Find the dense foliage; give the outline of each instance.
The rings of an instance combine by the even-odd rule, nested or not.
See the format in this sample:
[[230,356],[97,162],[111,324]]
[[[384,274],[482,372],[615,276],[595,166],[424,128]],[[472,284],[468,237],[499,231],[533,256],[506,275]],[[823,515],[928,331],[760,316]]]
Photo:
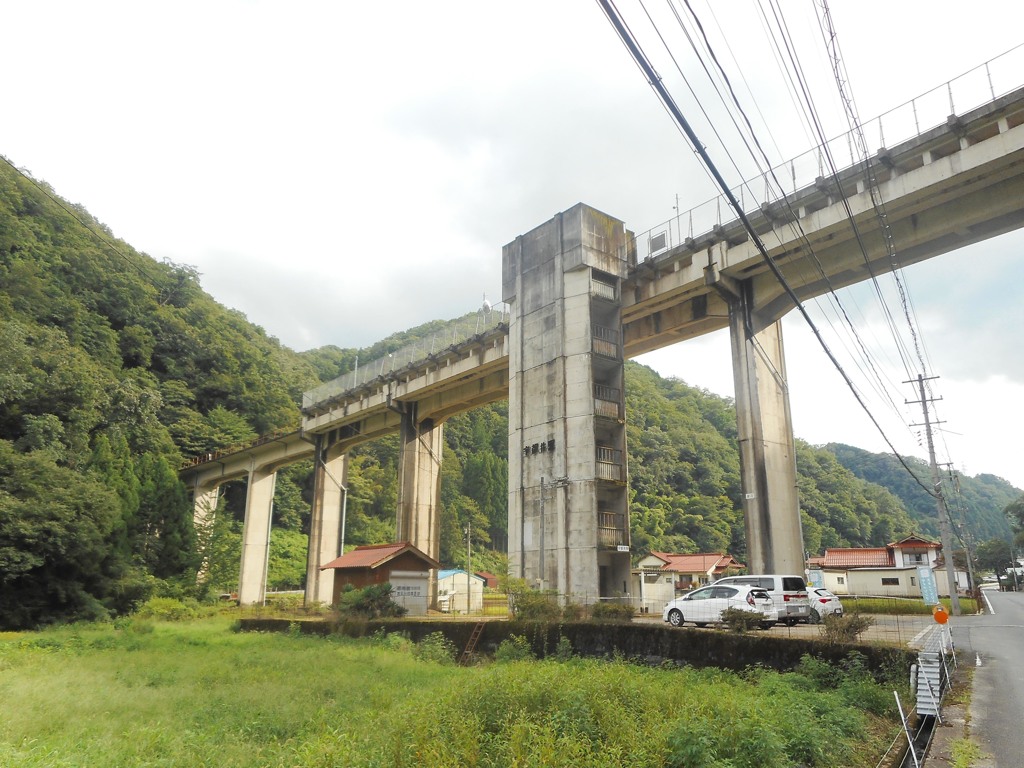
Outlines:
[[[932,487],[931,470],[925,461],[912,457],[904,458],[920,482],[907,473],[895,456],[888,454],[873,454],[858,448],[840,444],[830,444],[825,447],[834,454],[840,463],[858,477],[886,488],[899,498],[914,522],[915,531],[937,538],[939,534],[935,499],[922,486]],[[1009,538],[1011,534],[1010,522],[1004,509],[1021,496],[1021,491],[1002,478],[989,474],[980,474],[976,476],[959,475],[954,483],[947,473],[943,478],[943,492],[948,508],[957,528],[967,522],[974,541],[996,538]]]
[[198,565],[191,505],[176,473],[183,456],[215,450],[297,422],[299,393],[318,380],[312,366],[234,312],[222,308],[199,288],[198,274],[191,267],[157,262],[118,240],[82,208],[59,200],[44,183],[34,183],[0,161],[0,501],[0,624],[11,628],[124,610],[156,589],[174,591],[193,586]]

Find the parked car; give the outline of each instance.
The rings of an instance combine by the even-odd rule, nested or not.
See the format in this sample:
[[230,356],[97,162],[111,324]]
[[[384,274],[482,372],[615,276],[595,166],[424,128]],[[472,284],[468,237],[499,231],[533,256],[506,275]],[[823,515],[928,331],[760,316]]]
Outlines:
[[745,584],[762,588],[767,591],[775,603],[778,613],[779,621],[790,626],[810,620],[810,607],[806,584],[803,577],[798,575],[763,574],[757,575],[728,576],[718,580],[712,585],[734,585]]
[[815,624],[819,623],[828,615],[843,616],[844,610],[841,601],[836,595],[827,589],[808,586],[808,595],[810,602],[810,613],[809,622]]
[[667,604],[663,612],[663,620],[674,626],[680,626],[689,621],[699,627],[704,627],[711,623],[721,623],[723,612],[730,608],[759,613],[763,616],[761,626],[768,629],[778,621],[778,612],[770,595],[763,588],[746,585],[711,585],[696,590],[673,600]]

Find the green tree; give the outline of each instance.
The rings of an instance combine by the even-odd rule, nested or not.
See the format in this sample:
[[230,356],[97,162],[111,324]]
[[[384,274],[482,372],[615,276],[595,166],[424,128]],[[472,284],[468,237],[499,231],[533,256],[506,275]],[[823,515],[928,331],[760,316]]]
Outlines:
[[62,620],[98,618],[117,603],[116,587],[128,568],[113,541],[120,524],[120,503],[116,494],[93,478],[59,466],[44,452],[18,453],[9,441],[0,440],[0,629],[23,629]]
[[146,454],[139,462],[140,489],[138,510],[129,527],[129,539],[132,550],[154,576],[163,579],[175,579],[183,577],[193,577],[200,564],[196,546],[196,537],[193,521],[193,510],[183,486],[165,458]]
[[979,544],[976,549],[975,560],[980,570],[990,570],[1002,574],[1012,561],[1010,543],[1002,539],[990,539]]

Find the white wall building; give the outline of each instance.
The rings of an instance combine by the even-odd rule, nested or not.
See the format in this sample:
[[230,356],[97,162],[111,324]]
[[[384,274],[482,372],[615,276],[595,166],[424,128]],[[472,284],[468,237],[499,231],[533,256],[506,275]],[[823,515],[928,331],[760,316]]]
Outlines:
[[483,591],[485,583],[485,579],[475,574],[469,574],[462,569],[438,570],[438,608],[441,612],[462,614],[473,613],[483,613]]
[[[823,586],[838,595],[864,595],[921,598],[922,594],[917,570],[919,566],[929,567],[933,571],[939,596],[950,595],[947,575],[941,555],[941,544],[912,534],[897,542],[874,548],[828,548],[823,557],[811,558],[810,563],[811,570],[820,569]],[[956,570],[955,577],[958,591],[967,590],[967,574]],[[811,582],[817,581],[812,575]]]

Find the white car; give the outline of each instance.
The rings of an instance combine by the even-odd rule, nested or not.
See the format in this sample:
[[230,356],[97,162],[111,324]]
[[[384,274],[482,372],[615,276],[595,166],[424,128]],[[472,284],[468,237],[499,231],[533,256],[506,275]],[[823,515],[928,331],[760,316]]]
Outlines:
[[825,616],[832,615],[843,616],[844,610],[841,602],[835,594],[824,588],[808,586],[808,595],[810,603],[810,623],[816,624],[821,622]]
[[721,622],[723,612],[730,608],[738,609],[762,614],[761,626],[768,629],[778,621],[778,612],[770,595],[763,588],[747,585],[711,585],[696,590],[669,602],[663,611],[663,620],[674,626],[680,626],[689,621],[699,627]]

